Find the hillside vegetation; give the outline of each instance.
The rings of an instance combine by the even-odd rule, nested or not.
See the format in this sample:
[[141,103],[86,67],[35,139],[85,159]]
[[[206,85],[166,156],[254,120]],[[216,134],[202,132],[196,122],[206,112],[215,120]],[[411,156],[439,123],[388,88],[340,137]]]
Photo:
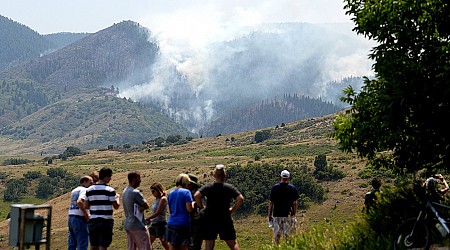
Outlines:
[[174,121],[150,108],[126,99],[105,95],[94,94],[81,94],[52,103],[11,125],[4,127],[1,131],[2,135],[19,140],[27,140],[28,148],[38,153],[43,152],[55,153],[60,152],[68,146],[76,146],[82,149],[97,148],[106,148],[110,145],[120,147],[126,144],[139,144],[143,141],[161,137],[165,138],[170,135],[191,136],[189,132]]
[[[327,225],[334,228],[344,227],[347,223],[355,220],[362,206],[364,193],[367,189],[368,180],[358,177],[365,163],[354,155],[341,153],[336,146],[336,142],[327,137],[332,128],[332,124],[335,114],[321,118],[307,119],[277,127],[265,128],[269,136],[259,143],[255,143],[255,136],[258,131],[250,131],[230,135],[195,139],[183,145],[159,147],[153,144],[141,144],[132,146],[125,150],[90,150],[84,155],[70,157],[64,161],[57,158],[50,164],[42,159],[52,155],[17,155],[12,158],[26,158],[33,162],[17,166],[0,166],[0,170],[3,174],[0,194],[3,194],[6,182],[10,179],[19,179],[36,171],[46,177],[49,169],[60,168],[75,176],[87,174],[104,166],[112,167],[114,173],[111,185],[120,192],[127,184],[126,175],[129,170],[139,170],[143,175],[141,189],[148,200],[153,201],[149,191],[150,184],[158,180],[167,188],[173,187],[175,178],[180,172],[196,174],[202,184],[212,181],[211,173],[215,164],[223,163],[230,167],[230,181],[236,184],[244,193],[246,200],[240,212],[235,218],[239,243],[243,249],[257,249],[272,243],[272,232],[267,226],[267,219],[264,213],[266,198],[272,184],[277,182],[280,169],[287,168],[293,172],[293,180],[302,189],[301,211],[298,215],[298,232],[306,231],[314,225]],[[52,240],[52,249],[64,249],[67,239],[67,207],[69,195],[65,194],[48,201],[42,200],[30,194],[22,198],[21,203],[36,203],[45,202],[53,206]],[[315,162],[318,155],[325,155],[329,167],[342,171],[345,175],[340,179],[326,181],[317,179],[314,173],[316,169]],[[124,249],[126,242],[126,236],[123,230],[123,210],[121,207],[115,214],[115,231],[112,249]],[[8,233],[6,221],[0,223],[0,238],[7,239]],[[0,216],[5,218],[10,202],[1,201]],[[0,248],[6,248],[7,240],[0,241]],[[254,193],[263,193],[260,200],[255,199]],[[216,249],[226,249],[221,241]],[[13,157],[5,155],[0,157],[3,161]],[[318,194],[309,192],[304,190],[317,190]],[[36,181],[31,181],[29,185],[37,185]],[[161,249],[157,242],[156,249]]]

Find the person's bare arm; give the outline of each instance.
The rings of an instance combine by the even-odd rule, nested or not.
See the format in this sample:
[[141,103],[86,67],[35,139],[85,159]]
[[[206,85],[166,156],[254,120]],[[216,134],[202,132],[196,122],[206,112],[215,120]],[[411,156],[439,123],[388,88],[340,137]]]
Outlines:
[[116,209],[118,209],[120,206],[120,195],[118,194],[116,194],[116,200],[112,202],[112,206]]
[[244,198],[242,194],[240,194],[236,199],[236,201],[234,205],[230,208],[230,213],[233,213],[237,211],[237,210],[242,204],[244,200]]
[[296,215],[298,206],[298,202],[296,199],[293,203],[292,210],[293,216]]
[[202,196],[202,194],[198,191],[196,191],[194,195],[194,198],[197,205],[199,209],[203,209],[203,204],[201,200]]
[[89,221],[90,217],[89,211],[88,210],[86,205],[85,207],[85,204],[89,204],[85,202],[84,199],[79,198],[77,201],[78,208],[81,210],[85,217],[86,221]]
[[272,218],[272,213],[273,205],[272,201],[269,201],[268,211],[268,215],[269,221],[272,220],[273,216]]
[[163,211],[167,204],[167,198],[164,196],[162,196],[156,211],[146,218],[146,221],[149,221],[154,218],[160,215],[161,215],[162,211]]
[[439,178],[442,182],[444,186],[441,190],[440,190],[443,195],[445,193],[449,190],[449,186],[446,181],[442,175],[439,175]]
[[193,207],[194,202],[186,202],[186,208],[189,213],[190,213],[193,211],[194,205]]
[[139,205],[139,210],[140,212],[144,212],[145,210],[149,209],[149,206],[147,202],[145,202],[145,203],[140,206]]

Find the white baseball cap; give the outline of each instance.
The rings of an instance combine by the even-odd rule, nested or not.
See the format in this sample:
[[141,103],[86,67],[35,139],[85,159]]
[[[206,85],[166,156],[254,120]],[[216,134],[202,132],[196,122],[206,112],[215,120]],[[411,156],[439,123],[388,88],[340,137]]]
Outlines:
[[290,173],[286,170],[284,170],[282,171],[280,176],[283,178],[290,178]]

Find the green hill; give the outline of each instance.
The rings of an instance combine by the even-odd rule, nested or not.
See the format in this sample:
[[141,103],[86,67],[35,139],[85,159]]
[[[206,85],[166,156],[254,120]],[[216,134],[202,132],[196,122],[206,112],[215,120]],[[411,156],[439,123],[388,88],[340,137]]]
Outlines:
[[53,103],[46,106],[18,121],[2,129],[2,134],[17,140],[28,140],[31,149],[47,152],[58,152],[70,145],[84,149],[105,148],[109,145],[120,146],[127,144],[138,144],[144,141],[159,137],[165,138],[169,135],[180,135],[185,137],[191,134],[172,120],[148,107],[144,107],[138,103],[125,99],[107,95],[85,94],[80,94]]
[[19,65],[33,58],[37,58],[47,50],[52,49],[53,44],[35,31],[26,26],[0,15],[0,29],[2,34],[0,37],[0,46],[1,50],[0,57],[0,71]]

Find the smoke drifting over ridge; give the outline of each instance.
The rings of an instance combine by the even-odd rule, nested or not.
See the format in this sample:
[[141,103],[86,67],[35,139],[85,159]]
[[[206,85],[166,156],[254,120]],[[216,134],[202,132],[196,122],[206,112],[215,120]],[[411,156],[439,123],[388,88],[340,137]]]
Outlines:
[[350,32],[350,24],[328,24],[284,23],[259,25],[251,29],[247,27],[246,33],[230,40],[205,44],[205,47],[178,53],[171,54],[169,49],[164,49],[165,42],[161,42],[157,36],[153,36],[161,48],[160,58],[151,70],[152,81],[133,86],[120,85],[121,95],[134,100],[152,103],[158,103],[167,114],[186,126],[194,132],[198,131],[204,124],[237,107],[285,93],[295,93],[338,103],[338,98],[329,94],[337,92],[329,82],[339,81],[346,77],[372,75],[371,64],[367,57],[372,44]]
[[[191,5],[189,10],[180,10],[170,15],[157,16],[150,20],[138,21],[149,28],[152,34],[151,40],[157,42],[161,50],[160,58],[150,71],[151,81],[133,86],[119,85],[120,95],[134,100],[157,104],[170,116],[174,118],[195,133],[206,123],[219,117],[237,107],[287,93],[295,93],[338,103],[337,91],[330,82],[338,82],[346,77],[372,75],[371,62],[367,59],[370,49],[374,44],[358,36],[351,31],[352,24],[313,24],[301,22],[262,24],[263,16],[273,12],[286,13],[286,20],[291,20],[296,11],[304,7],[296,1],[282,1],[280,5],[273,1],[264,1],[260,7],[232,8],[227,4],[218,8],[217,3]],[[199,8],[203,9],[193,18],[191,8]],[[286,12],[286,6],[292,7],[292,13]],[[152,22],[165,25],[152,26]]]

